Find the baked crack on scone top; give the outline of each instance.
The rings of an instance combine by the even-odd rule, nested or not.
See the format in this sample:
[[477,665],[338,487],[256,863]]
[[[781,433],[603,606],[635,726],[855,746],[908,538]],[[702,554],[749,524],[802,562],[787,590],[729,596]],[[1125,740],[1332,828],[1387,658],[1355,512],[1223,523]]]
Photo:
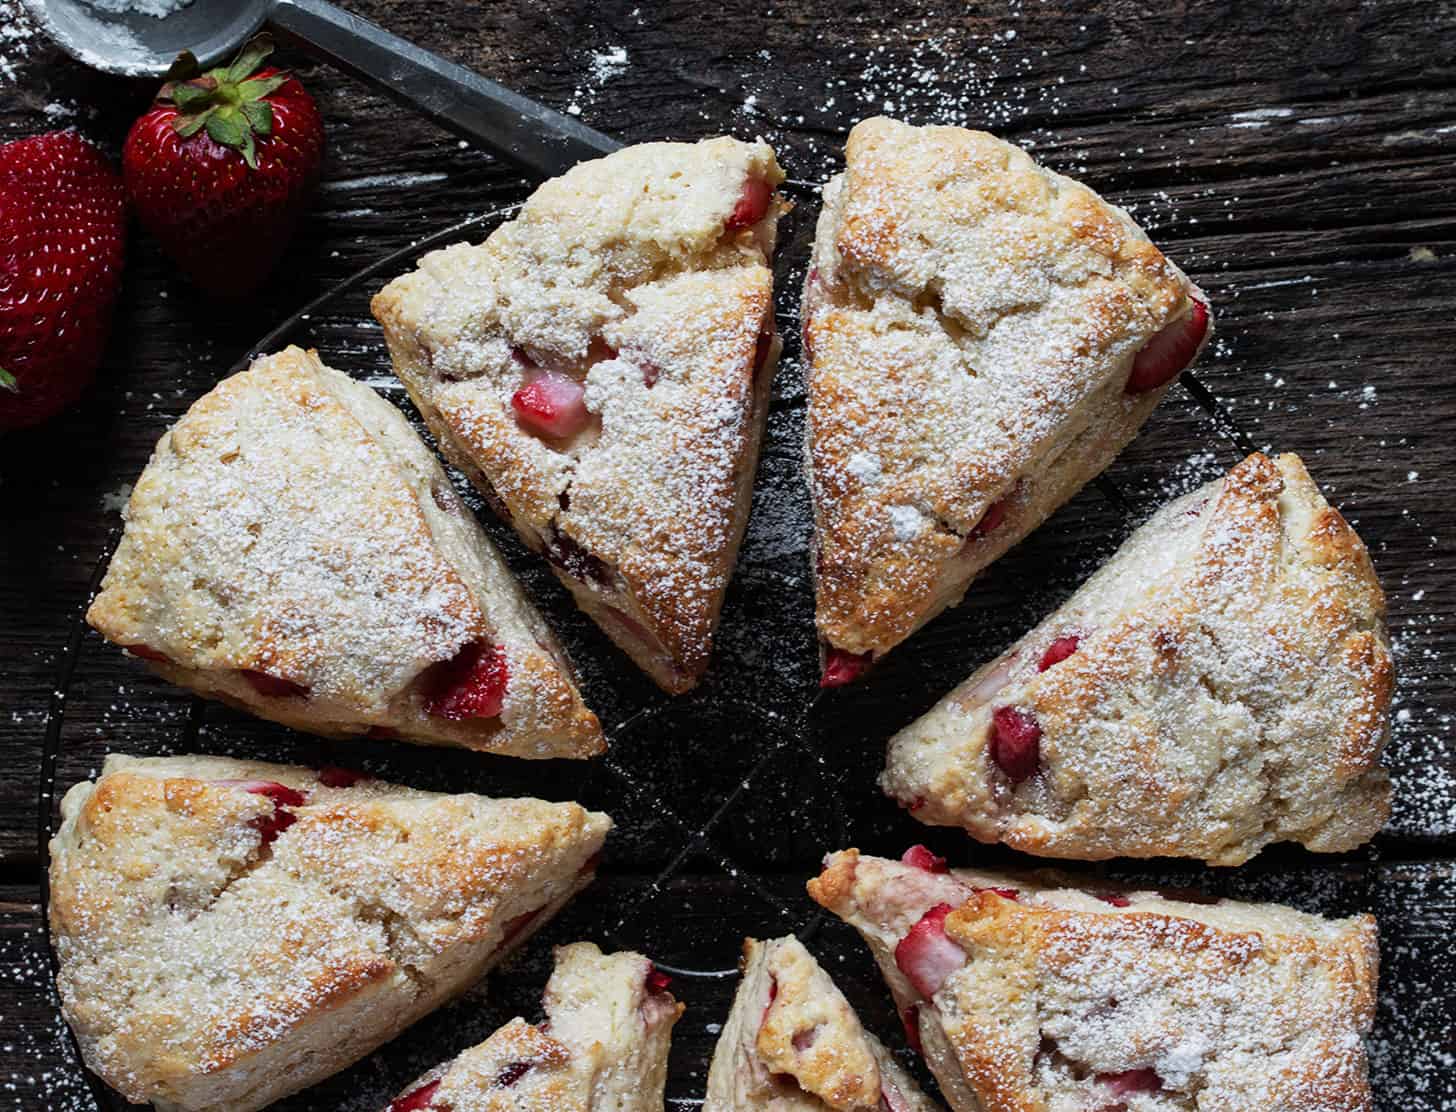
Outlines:
[[456,746],[530,758],[591,756],[606,747],[597,718],[583,705],[566,655],[448,480],[442,468],[395,406],[310,353],[292,346],[219,383],[164,434],[130,495],[122,536],[87,622],[171,681],[300,730],[336,737],[365,735]]
[[537,1026],[516,1017],[481,1043],[422,1076],[387,1107],[386,1112],[662,1112],[672,1028],[685,1009],[668,990],[669,980],[644,956],[628,951],[604,955],[595,944],[582,942],[555,949],[555,967],[542,1001],[546,1019]]
[[1018,874],[947,868],[944,861],[917,845],[898,862],[845,851],[828,856],[823,873],[807,885],[811,897],[859,931],[881,969],[908,1029],[917,1031],[922,1052],[953,1112],[1368,1112],[1372,1105],[1363,1037],[1373,1024],[1378,970],[1376,922],[1369,914],[1334,921],[1286,907],[1096,884],[1079,888],[1073,878],[1053,873]]
[[1058,610],[891,740],[881,786],[922,822],[963,827],[975,838],[1046,856],[1092,860],[1121,856],[1181,856],[1221,865],[1239,865],[1273,842],[1292,840],[1318,852],[1343,852],[1363,844],[1381,828],[1390,811],[1390,781],[1380,761],[1388,735],[1394,676],[1382,593],[1365,546],[1341,515],[1326,502],[1297,456],[1254,454],[1226,475],[1164,507]]
[[718,1041],[709,1071],[704,1112],[936,1112],[937,1107],[873,1034],[865,1030],[848,1001],[806,948],[793,936],[762,942],[751,938],[744,941],[740,981],[731,1012]]
[[808,371],[808,461],[815,522],[816,623],[826,652],[824,685],[845,684],[949,605],[959,602],[971,580],[1107,466],[1150,414],[1176,375],[1195,358],[1212,333],[1207,299],[1126,214],[1077,182],[1044,169],[1019,149],[988,134],[952,127],[915,127],[878,117],[858,124],[848,137],[845,172],[827,183],[803,299],[802,328]]
[[694,143],[648,143],[584,163],[539,187],[519,212],[478,245],[458,244],[423,257],[418,269],[391,282],[373,301],[398,375],[451,460],[464,471],[532,549],[546,557],[584,610],[664,689],[678,693],[695,686],[707,666],[714,630],[745,526],[773,371],[780,345],[773,324],[771,260],[778,216],[788,207],[773,190],[784,178],[768,145],[721,138]]
[[162,1112],[253,1112],[350,1065],[465,989],[530,936],[590,881],[612,820],[574,804],[425,792],[349,773],[200,756],[141,759],[112,755],[97,782],[74,785],[61,803],[62,824],[50,844],[50,927],[62,1007],[89,1067],[133,1103],[152,1103]]

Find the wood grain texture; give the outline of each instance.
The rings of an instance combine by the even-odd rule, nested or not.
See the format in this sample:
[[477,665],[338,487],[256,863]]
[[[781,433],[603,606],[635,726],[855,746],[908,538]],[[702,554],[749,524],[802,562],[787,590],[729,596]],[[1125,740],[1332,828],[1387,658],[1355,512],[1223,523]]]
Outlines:
[[[1281,850],[1236,874],[1189,874],[1230,894],[1260,891],[1310,907],[1367,907],[1382,915],[1386,965],[1375,1064],[1383,1109],[1435,1109],[1456,1098],[1434,1055],[1456,1053],[1448,940],[1456,922],[1448,858],[1456,856],[1456,695],[1449,679],[1456,643],[1449,474],[1455,473],[1456,193],[1450,186],[1456,125],[1456,23],[1446,2],[1210,3],[1149,6],[1121,0],[994,4],[789,1],[732,9],[680,0],[503,0],[422,5],[396,0],[354,0],[345,6],[625,140],[763,133],[795,180],[816,183],[835,170],[847,127],[870,113],[990,128],[1126,206],[1214,298],[1220,337],[1198,373],[1255,443],[1298,452],[1369,543],[1388,593],[1401,679],[1390,761],[1397,780],[1396,816],[1376,848],[1333,863]],[[780,374],[751,532],[731,595],[710,696],[664,708],[507,539],[508,551],[583,660],[608,722],[644,706],[607,763],[545,774],[497,761],[480,770],[451,757],[430,769],[384,745],[347,754],[424,783],[473,782],[608,803],[622,826],[607,884],[563,930],[613,926],[679,962],[728,963],[741,933],[809,922],[798,884],[818,853],[848,837],[887,850],[922,835],[870,788],[883,737],[1068,594],[1143,513],[1239,455],[1204,412],[1177,390],[1109,473],[1130,508],[1091,488],[985,577],[964,609],[941,618],[890,657],[870,693],[821,702],[800,734],[756,688],[803,693],[813,679],[802,539],[784,536],[801,517],[802,390],[791,359]],[[43,429],[0,440],[5,532],[0,551],[0,925],[0,1071],[18,1108],[87,1107],[49,1000],[36,916],[35,775],[55,664],[125,490],[163,430],[266,331],[361,266],[462,218],[523,199],[529,186],[518,174],[326,67],[292,58],[329,125],[329,152],[315,209],[268,290],[243,308],[208,305],[171,274],[154,245],[135,229],[115,334],[97,385],[77,408]],[[72,121],[113,152],[152,89],[92,74],[28,34],[18,0],[0,0],[0,142]],[[92,638],[71,700],[63,783],[88,774],[107,743],[152,750],[175,740],[190,704]],[[351,1090],[385,1093],[439,1045],[462,1046],[538,993],[548,951],[535,945],[508,992],[463,1027],[459,1008],[337,1081],[309,1107],[344,1107]],[[362,292],[329,307],[307,330],[329,356],[371,374],[385,366]],[[675,1096],[690,1096],[731,990],[730,982],[699,981],[674,1051]],[[780,271],[780,321],[790,328],[815,204],[801,189]],[[210,707],[201,742],[295,753],[284,733]],[[828,930],[818,937],[844,955],[856,999],[898,1046],[882,994],[851,947]],[[674,862],[688,872],[665,882],[673,901],[633,903]],[[763,876],[755,892],[735,894],[725,863]],[[782,635],[764,645],[766,612]],[[963,859],[963,844],[931,842]]]

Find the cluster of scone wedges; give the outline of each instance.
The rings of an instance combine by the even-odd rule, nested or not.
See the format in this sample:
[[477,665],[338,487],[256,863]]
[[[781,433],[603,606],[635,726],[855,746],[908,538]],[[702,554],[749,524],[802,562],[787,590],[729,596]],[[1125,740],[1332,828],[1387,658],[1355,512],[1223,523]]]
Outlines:
[[[963,594],[973,578],[1105,468],[1211,336],[1209,301],[1121,210],[989,134],[869,119],[850,133],[845,172],[828,182],[802,301],[816,611],[825,686],[845,685]],[[631,147],[550,180],[482,243],[435,251],[373,299],[396,370],[444,454],[553,569],[586,613],[664,690],[681,693],[701,680],[746,519],[779,344],[770,269],[784,177],[768,144],[722,139]],[[129,1100],[187,1112],[256,1110],[346,1067],[477,981],[591,881],[612,820],[574,804],[424,792],[351,773],[200,756],[110,757],[97,780],[67,792],[51,853],[51,924],[62,1004],[89,1066]],[[1363,545],[1292,455],[1256,456],[1157,513],[1068,602],[890,740],[881,786],[917,819],[1053,859],[1174,856],[1236,866],[1278,840],[1339,852],[1368,841],[1388,816],[1390,783],[1380,765],[1393,680],[1383,598]],[[529,758],[594,756],[606,743],[562,649],[430,452],[395,406],[311,353],[290,347],[221,382],[165,434],[132,493],[123,536],[88,620],[172,682],[303,731],[463,747]],[[1377,961],[1372,918],[1331,921],[1285,908],[1101,885],[1058,874],[957,871],[918,845],[897,861],[835,852],[808,893],[861,934],[883,972],[906,1030],[955,1112],[1341,1112],[1371,1107],[1361,1035],[1371,1027]],[[581,943],[558,949],[539,1025],[518,1018],[406,1089],[391,1110],[661,1110],[676,1001],[649,959]],[[799,940],[746,941],[741,983],[707,1078],[706,1108],[896,1112],[936,1109]]]

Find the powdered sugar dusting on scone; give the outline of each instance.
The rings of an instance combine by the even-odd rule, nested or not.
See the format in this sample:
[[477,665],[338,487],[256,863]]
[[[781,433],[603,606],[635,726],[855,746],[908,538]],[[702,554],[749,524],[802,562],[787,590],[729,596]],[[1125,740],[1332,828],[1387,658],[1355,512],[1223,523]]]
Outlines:
[[191,668],[256,669],[311,689],[323,697],[357,701],[364,710],[381,706],[429,663],[449,657],[463,642],[490,632],[463,582],[432,544],[415,496],[399,480],[387,452],[334,396],[318,361],[296,350],[258,361],[251,370],[221,383],[164,436],[134,491],[126,513],[128,527],[91,615],[114,640],[145,646]]
[[448,1108],[452,1112],[504,1112],[528,1109],[555,1112],[657,1112],[662,1109],[671,1031],[683,1010],[644,956],[630,951],[604,955],[593,943],[578,943],[556,949],[556,966],[543,997],[546,1020],[536,1027],[516,1018],[485,1041],[423,1076],[401,1094],[391,1107],[408,1106],[408,1097],[426,1085],[434,1085],[427,1107]]
[[708,1078],[704,1112],[832,1112],[932,1112],[936,1108],[878,1040],[866,1030],[834,982],[796,938],[789,936],[765,942],[747,938],[744,943],[740,982],[731,1011],[716,1046]]
[[[850,850],[828,857],[824,874],[809,884],[810,895],[861,932],[901,1007],[917,1019],[927,1058],[953,1108],[995,1112],[1034,1107],[1067,1112],[1122,1106],[1130,1112],[1168,1112],[1196,1107],[1276,1108],[1296,1112],[1368,1109],[1372,1104],[1361,1037],[1373,1023],[1376,961],[1374,921],[1368,916],[1332,921],[1273,904],[1185,902],[1150,890],[1068,887],[1064,876],[956,870],[938,874]],[[961,955],[932,996],[923,995],[905,969],[905,941],[938,903],[945,944]]]
[[611,821],[572,804],[432,794],[368,779],[333,788],[310,769],[206,757],[137,760],[112,756],[97,783],[75,786],[62,804],[63,823],[51,845],[51,921],[63,1004],[90,1066],[131,1099],[187,1110],[254,1110],[348,1065],[468,985],[586,883]]
[[[1150,413],[1166,386],[1127,392],[1132,359],[1160,330],[1196,311],[1194,288],[1127,216],[1082,186],[1039,167],[1020,150],[986,134],[942,127],[919,128],[877,118],[857,125],[849,138],[846,173],[828,184],[804,300],[805,347],[811,359],[809,445],[818,550],[817,618],[821,636],[845,651],[883,653],[960,596],[971,579],[1105,466]],[[917,507],[932,527],[910,531],[885,507]],[[880,461],[872,482],[862,472],[867,453]],[[975,533],[995,505],[998,527]]]
[[[1059,610],[891,741],[882,786],[924,822],[963,826],[976,837],[1051,856],[1097,859],[1114,856],[1190,856],[1221,864],[1239,864],[1273,841],[1291,839],[1321,852],[1352,849],[1376,833],[1389,811],[1390,784],[1380,761],[1388,731],[1393,674],[1380,587],[1360,539],[1323,499],[1297,457],[1255,455],[1221,479],[1166,506]],[[1010,779],[997,760],[1004,707],[1035,725],[1039,752],[1025,776]]]
[[[770,259],[780,203],[769,194],[784,179],[768,145],[721,138],[693,144],[647,143],[580,166],[539,188],[519,214],[478,246],[459,245],[425,256],[418,270],[393,282],[373,300],[398,373],[446,450],[537,552],[546,554],[583,607],[665,688],[683,691],[700,677],[744,525],[774,356]],[[592,421],[589,428],[557,441],[534,434],[511,411],[515,393],[544,369],[583,381]]]
[[[383,729],[417,740],[540,755],[585,755],[602,747],[599,726],[580,700],[558,647],[479,528],[467,518],[443,471],[394,407],[309,353],[291,347],[218,384],[163,437],[128,502],[126,531],[87,619],[110,639],[146,658],[167,678],[304,729],[332,735]],[[429,716],[420,686],[429,670],[478,642],[504,654],[507,682],[500,716],[466,723]]]

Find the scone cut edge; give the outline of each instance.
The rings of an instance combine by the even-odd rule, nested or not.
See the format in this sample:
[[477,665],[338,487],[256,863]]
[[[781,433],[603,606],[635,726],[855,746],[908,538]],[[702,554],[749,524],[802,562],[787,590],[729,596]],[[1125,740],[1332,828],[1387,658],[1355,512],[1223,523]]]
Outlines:
[[1123,211],[992,135],[953,127],[916,127],[878,117],[856,125],[846,143],[846,171],[827,183],[802,308],[809,403],[807,451],[815,524],[816,625],[826,649],[824,684],[846,683],[963,595],[970,581],[1106,467],[1144,422],[1178,373],[1195,359],[1212,334],[1208,300]]
[[1162,508],[1058,610],[890,740],[881,787],[923,823],[960,826],[977,839],[1044,856],[1094,860],[1115,857],[1181,856],[1219,865],[1239,865],[1271,843],[1290,839],[1318,852],[1350,851],[1376,834],[1390,813],[1390,780],[1380,761],[1388,735],[1394,676],[1383,594],[1364,545],[1336,509],[1329,506],[1297,456],[1254,454],[1220,478]]
[[478,1045],[426,1073],[404,1090],[383,1112],[408,1112],[436,1108],[459,1112],[505,1112],[509,1109],[529,1109],[544,1112],[662,1112],[672,1028],[685,1009],[668,991],[669,980],[643,955],[628,951],[604,955],[596,945],[584,941],[555,949],[555,967],[542,1000],[546,1018],[537,1026],[516,1017]]
[[788,207],[775,191],[784,176],[767,144],[722,138],[693,143],[644,143],[580,165],[537,189],[516,218],[500,226],[481,245],[459,244],[426,255],[416,270],[392,282],[372,300],[399,376],[445,452],[532,549],[545,557],[582,608],[658,685],[675,694],[696,685],[708,664],[714,630],[745,526],[774,366],[781,346],[774,327],[771,261],[778,215]]
[[826,858],[824,873],[807,885],[811,897],[860,932],[884,975],[907,1026],[917,1029],[923,1054],[953,1112],[1020,1112],[1028,1108],[1125,1107],[1149,1112],[1191,1106],[1364,1112],[1372,1107],[1363,1039],[1373,1024],[1378,963],[1375,921],[1368,914],[1333,921],[1278,905],[1217,900],[1200,902],[1048,872],[1025,874],[953,869],[920,846],[897,862],[844,850]]
[[86,620],[109,640],[126,648],[172,682],[297,729],[338,738],[363,734],[531,757],[587,757],[604,750],[600,724],[580,698],[566,655],[419,437],[397,409],[366,386],[324,365],[316,354],[291,346],[218,383],[163,436],[130,495],[123,536]]
[[90,1068],[130,1100],[188,1112],[252,1112],[350,1065],[465,989],[552,917],[591,877],[612,820],[574,804],[432,793],[335,771],[199,756],[138,759],[113,754],[96,782],[74,785],[61,804],[62,822],[50,846],[50,926],[63,1011]]
[[740,964],[741,978],[731,1011],[717,1042],[708,1077],[704,1112],[751,1112],[756,1109],[790,1112],[934,1112],[937,1108],[883,1045],[863,1025],[842,993],[805,947],[793,935],[767,941],[746,938]]

